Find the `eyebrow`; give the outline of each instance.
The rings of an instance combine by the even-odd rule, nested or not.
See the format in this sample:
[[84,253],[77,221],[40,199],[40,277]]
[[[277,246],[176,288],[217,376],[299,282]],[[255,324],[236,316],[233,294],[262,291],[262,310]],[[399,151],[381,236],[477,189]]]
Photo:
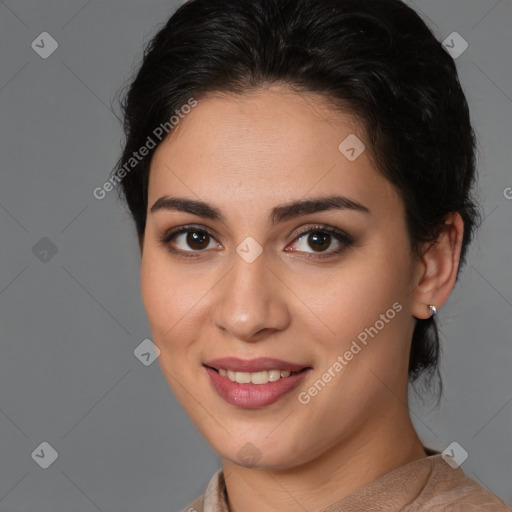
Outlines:
[[[350,210],[369,214],[370,210],[361,203],[339,195],[333,195],[331,196],[314,198],[295,201],[277,206],[273,208],[269,216],[269,221],[274,224],[299,216],[330,210]],[[150,212],[154,213],[161,210],[185,212],[216,221],[225,222],[225,218],[219,209],[203,201],[177,197],[162,196],[151,207]]]

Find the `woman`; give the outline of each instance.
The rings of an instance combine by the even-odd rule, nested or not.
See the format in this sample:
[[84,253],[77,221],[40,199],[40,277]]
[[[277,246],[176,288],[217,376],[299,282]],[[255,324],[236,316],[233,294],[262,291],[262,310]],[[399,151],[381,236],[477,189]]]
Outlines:
[[124,102],[126,142],[116,175],[135,223],[141,252],[142,297],[163,372],[178,400],[222,460],[222,470],[213,476],[204,494],[185,510],[213,511],[512,510],[504,502],[466,476],[460,467],[462,448],[455,444],[446,456],[423,445],[411,422],[407,405],[408,383],[436,376],[439,348],[435,316],[453,290],[479,215],[471,194],[475,174],[475,142],[467,105],[452,59],[414,11],[398,0],[193,0],[182,5],[149,44],[141,67]]

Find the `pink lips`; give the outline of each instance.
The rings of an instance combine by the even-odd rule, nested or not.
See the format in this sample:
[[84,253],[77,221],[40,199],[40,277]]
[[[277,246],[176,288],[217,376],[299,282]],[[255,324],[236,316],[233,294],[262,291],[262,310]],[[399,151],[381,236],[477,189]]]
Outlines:
[[245,372],[253,372],[276,369],[283,370],[288,370],[293,372],[303,370],[306,366],[304,365],[288,362],[272,358],[260,358],[249,360],[244,360],[233,357],[225,357],[205,362],[204,365],[217,369],[222,368],[227,370]]
[[[311,368],[298,364],[271,358],[261,358],[250,360],[244,360],[230,357],[206,361],[205,367],[214,388],[219,395],[229,404],[244,408],[255,408],[262,407],[272,404],[297,387],[306,376]],[[255,372],[274,369],[291,371],[296,373],[273,382],[269,382],[265,384],[243,384],[234,382],[218,373],[218,368],[239,372]]]

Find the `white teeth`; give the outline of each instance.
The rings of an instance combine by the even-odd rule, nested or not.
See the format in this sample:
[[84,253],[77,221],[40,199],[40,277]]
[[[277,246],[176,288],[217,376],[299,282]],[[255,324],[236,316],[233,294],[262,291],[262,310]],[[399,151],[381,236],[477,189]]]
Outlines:
[[270,382],[274,382],[282,378],[285,378],[290,376],[292,372],[287,370],[281,370],[275,369],[266,371],[252,372],[236,372],[220,368],[218,371],[221,376],[226,377],[232,382],[242,383],[263,384]]
[[269,378],[268,371],[262,371],[260,372],[255,372],[250,374],[250,382],[254,384],[263,384],[269,382]]
[[251,381],[251,373],[247,372],[236,372],[236,382],[239,383],[250,383]]
[[280,370],[271,370],[267,373],[269,374],[269,381],[272,382],[279,380],[281,377],[281,375]]

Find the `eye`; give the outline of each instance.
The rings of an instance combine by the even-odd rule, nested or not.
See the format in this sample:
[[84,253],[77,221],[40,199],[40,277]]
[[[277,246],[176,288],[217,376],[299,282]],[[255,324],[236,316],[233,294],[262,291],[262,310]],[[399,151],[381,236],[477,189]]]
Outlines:
[[194,226],[184,226],[166,234],[160,241],[162,243],[166,246],[171,253],[175,253],[187,257],[200,257],[200,254],[194,254],[219,245],[212,242],[216,239],[211,233],[203,228],[201,228]]
[[[312,248],[313,257],[319,257],[319,258],[332,256],[340,253],[349,246],[353,244],[353,239],[345,232],[336,228],[328,226],[317,225],[299,233],[293,242],[296,249],[288,250],[286,252],[304,252],[308,253],[308,248]],[[334,241],[337,246],[335,249],[327,251]]]

